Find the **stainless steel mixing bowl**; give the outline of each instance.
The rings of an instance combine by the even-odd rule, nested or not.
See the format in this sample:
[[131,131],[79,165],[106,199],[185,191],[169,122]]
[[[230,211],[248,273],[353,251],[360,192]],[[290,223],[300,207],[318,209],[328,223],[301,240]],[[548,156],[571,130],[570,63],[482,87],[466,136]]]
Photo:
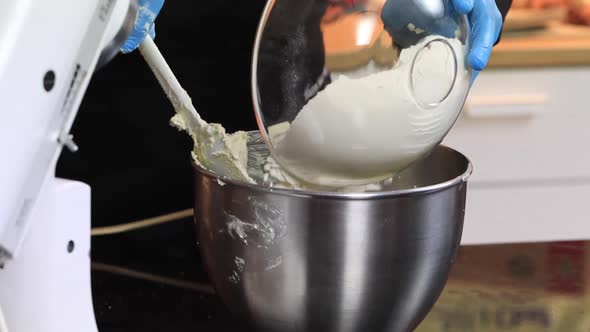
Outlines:
[[220,297],[233,314],[258,331],[295,332],[352,332],[409,331],[414,329],[430,310],[444,287],[461,239],[466,195],[466,183],[473,167],[465,156],[447,147],[439,146],[424,160],[418,162],[400,174],[386,191],[363,193],[335,193],[282,190],[221,179],[195,165],[195,214],[200,248],[210,277]]

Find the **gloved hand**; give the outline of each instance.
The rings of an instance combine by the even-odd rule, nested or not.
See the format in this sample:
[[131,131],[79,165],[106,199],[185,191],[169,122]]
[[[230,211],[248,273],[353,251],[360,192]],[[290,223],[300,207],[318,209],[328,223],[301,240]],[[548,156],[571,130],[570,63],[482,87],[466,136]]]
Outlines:
[[155,36],[155,20],[164,4],[164,0],[139,0],[139,7],[136,22],[133,30],[121,49],[122,53],[129,53],[135,50],[149,34],[153,39]]
[[[425,36],[431,34],[436,34],[451,38],[455,36],[455,32],[458,28],[458,24],[451,18],[459,14],[467,15],[472,29],[472,43],[468,58],[470,64],[474,71],[474,77],[486,67],[493,47],[499,37],[503,23],[502,16],[494,0],[387,0],[383,8],[381,15],[385,28],[393,38],[395,43],[402,48],[409,47]],[[416,33],[416,27],[422,30],[420,34]]]

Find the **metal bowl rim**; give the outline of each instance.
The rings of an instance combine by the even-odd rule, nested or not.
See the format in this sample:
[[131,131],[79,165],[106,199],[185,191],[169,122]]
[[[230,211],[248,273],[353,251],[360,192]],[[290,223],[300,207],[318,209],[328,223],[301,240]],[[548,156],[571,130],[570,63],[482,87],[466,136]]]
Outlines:
[[221,183],[220,185],[230,185],[249,189],[256,192],[294,197],[339,199],[346,200],[366,200],[403,197],[410,196],[423,195],[444,190],[466,182],[471,175],[473,170],[473,166],[470,160],[463,154],[451,148],[444,145],[439,145],[436,149],[444,149],[454,153],[465,159],[467,166],[464,172],[460,175],[446,181],[422,187],[397,190],[372,192],[343,192],[321,191],[278,188],[257,184],[247,183],[242,181],[220,176],[199,166],[193,160],[192,164],[195,171],[202,174],[208,178]]

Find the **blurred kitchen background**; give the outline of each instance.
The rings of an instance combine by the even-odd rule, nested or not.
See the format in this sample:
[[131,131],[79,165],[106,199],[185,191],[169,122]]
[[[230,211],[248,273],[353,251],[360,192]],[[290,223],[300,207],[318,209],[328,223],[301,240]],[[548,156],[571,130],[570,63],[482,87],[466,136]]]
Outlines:
[[[469,188],[463,245],[447,289],[419,331],[561,331],[565,332],[590,331],[590,241],[590,223],[587,210],[590,206],[590,132],[586,121],[590,122],[590,0],[516,0],[506,20],[501,42],[496,46],[488,69],[479,76],[462,115],[444,143],[466,154],[476,167]],[[190,209],[192,205],[192,173],[189,154],[192,142],[167,124],[173,110],[142,59],[137,53],[119,57],[97,73],[90,86],[72,131],[81,150],[74,155],[64,151],[57,175],[86,181],[93,187],[93,227],[103,227]],[[198,254],[194,228],[190,217],[137,231],[93,238],[93,293],[100,331],[232,331],[239,327],[213,295],[198,289],[208,281]],[[222,123],[229,131],[256,129],[250,97],[250,59],[255,31],[264,1],[168,1],[158,21],[156,41],[206,121]],[[361,17],[347,16],[334,7],[332,14],[340,18],[325,24],[328,66],[357,66],[369,58],[380,59],[380,31],[376,30],[370,55],[330,37],[330,24],[347,24]]]

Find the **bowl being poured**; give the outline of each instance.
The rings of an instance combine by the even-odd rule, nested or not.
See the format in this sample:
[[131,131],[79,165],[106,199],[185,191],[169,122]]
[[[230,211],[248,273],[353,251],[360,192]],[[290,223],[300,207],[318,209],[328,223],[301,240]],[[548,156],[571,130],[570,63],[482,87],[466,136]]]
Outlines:
[[267,3],[258,31],[252,66],[252,84],[256,117],[260,131],[273,157],[284,170],[302,182],[329,188],[336,188],[374,183],[391,177],[428,153],[441,142],[458,117],[470,89],[471,69],[465,59],[468,52],[469,30],[466,18],[454,11],[450,2],[445,0],[377,0],[354,6],[323,0],[272,0]]

